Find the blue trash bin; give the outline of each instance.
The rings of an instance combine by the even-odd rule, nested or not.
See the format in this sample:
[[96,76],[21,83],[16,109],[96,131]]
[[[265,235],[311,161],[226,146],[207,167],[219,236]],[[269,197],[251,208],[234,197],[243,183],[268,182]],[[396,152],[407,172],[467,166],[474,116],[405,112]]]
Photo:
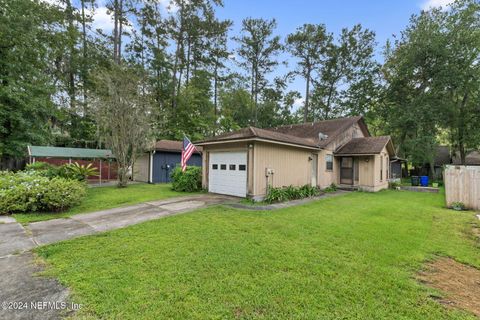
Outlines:
[[429,181],[429,177],[427,176],[421,176],[420,179],[420,185],[423,187],[428,187]]

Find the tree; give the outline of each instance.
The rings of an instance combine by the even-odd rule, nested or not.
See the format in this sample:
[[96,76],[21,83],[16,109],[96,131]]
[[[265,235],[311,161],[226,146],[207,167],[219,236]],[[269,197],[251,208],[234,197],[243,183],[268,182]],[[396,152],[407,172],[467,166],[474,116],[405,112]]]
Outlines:
[[0,0],[0,128],[0,156],[3,164],[8,159],[23,158],[28,144],[44,144],[51,140],[51,120],[55,112],[53,104],[50,98],[55,92],[51,76],[48,72],[52,58],[52,54],[57,38],[61,36],[61,31],[53,27],[61,23],[62,15],[58,7],[45,6],[37,2],[26,0],[10,1]]
[[385,64],[383,70],[386,83],[383,115],[389,130],[395,134],[397,143],[402,146],[402,152],[418,164],[430,163],[432,168],[435,154],[435,146],[438,142],[438,135],[445,130],[451,146],[460,153],[461,160],[464,164],[466,152],[470,148],[477,148],[480,144],[480,137],[476,128],[480,122],[479,102],[480,82],[480,5],[475,0],[456,1],[448,11],[435,9],[413,16],[409,25],[393,48],[387,47]]
[[241,36],[233,38],[241,45],[237,51],[239,56],[244,60],[240,62],[240,66],[247,70],[250,78],[251,95],[254,108],[253,113],[253,124],[257,125],[259,97],[262,90],[266,87],[267,83],[266,75],[270,73],[280,63],[276,60],[276,56],[281,52],[282,48],[279,36],[273,36],[273,32],[276,27],[276,23],[275,19],[269,20],[247,18],[242,21],[242,27]]
[[94,111],[100,136],[112,150],[118,165],[118,187],[127,187],[128,173],[133,167],[135,160],[147,147],[151,139],[151,111],[144,88],[145,84],[141,80],[142,78],[138,71],[125,66],[117,66],[113,65],[110,70],[104,70],[98,73],[95,77],[96,88],[90,100]]
[[378,65],[373,58],[375,43],[375,34],[367,29],[363,29],[361,25],[356,25],[351,29],[344,28],[337,42],[334,42],[332,37],[326,45],[325,58],[317,70],[314,79],[314,92],[312,98],[313,106],[312,119],[326,119],[346,115],[365,114],[368,110],[371,101],[375,99],[377,94],[375,81],[378,73]]
[[287,36],[286,45],[287,50],[295,57],[299,60],[298,67],[295,71],[295,74],[302,76],[306,81],[304,110],[303,121],[307,122],[309,110],[310,92],[310,86],[312,74],[322,61],[322,57],[326,52],[327,46],[331,41],[331,35],[326,32],[325,25],[321,24],[317,25],[309,24],[304,24],[303,26],[296,29],[295,33],[290,34]]

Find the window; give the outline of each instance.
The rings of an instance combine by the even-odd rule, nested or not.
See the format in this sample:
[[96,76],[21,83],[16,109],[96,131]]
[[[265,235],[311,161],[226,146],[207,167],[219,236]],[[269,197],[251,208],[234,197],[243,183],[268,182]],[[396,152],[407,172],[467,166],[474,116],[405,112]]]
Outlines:
[[239,165],[239,171],[245,171],[246,169],[246,165]]
[[380,181],[383,181],[383,164],[384,166],[383,160],[383,156],[380,156]]
[[227,168],[226,164],[221,164],[220,167],[221,170],[226,170],[226,166]]
[[333,156],[331,154],[327,154],[326,157],[326,170],[328,171],[332,171],[333,169]]
[[217,170],[218,168],[218,164],[212,164],[212,168],[213,170]]
[[235,171],[236,169],[236,165],[234,164],[230,164],[229,166],[229,170]]

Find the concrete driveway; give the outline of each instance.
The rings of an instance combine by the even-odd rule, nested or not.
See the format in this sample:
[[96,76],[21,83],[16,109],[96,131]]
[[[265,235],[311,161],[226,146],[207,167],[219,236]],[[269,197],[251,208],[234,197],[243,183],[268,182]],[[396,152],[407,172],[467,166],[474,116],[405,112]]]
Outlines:
[[34,260],[34,255],[29,251],[36,247],[78,237],[116,229],[167,216],[182,213],[217,204],[235,203],[239,198],[208,194],[201,195],[175,198],[165,200],[148,202],[132,206],[76,215],[66,218],[37,222],[23,226],[12,219],[4,219],[0,225],[0,319],[61,319],[71,311],[71,305],[67,303],[68,299],[68,289],[60,285],[56,280],[34,275],[43,269]]

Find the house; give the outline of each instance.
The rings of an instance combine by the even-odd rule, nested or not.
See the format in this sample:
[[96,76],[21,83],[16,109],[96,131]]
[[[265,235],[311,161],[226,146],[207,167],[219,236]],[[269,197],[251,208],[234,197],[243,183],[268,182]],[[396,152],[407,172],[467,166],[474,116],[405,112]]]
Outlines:
[[[167,183],[171,181],[170,175],[175,166],[180,165],[183,142],[181,141],[167,140],[158,140],[152,149],[146,152],[136,160],[133,170],[133,180],[136,181],[152,183]],[[202,166],[202,159],[200,151],[195,151],[192,155],[187,164],[191,166]]]
[[307,184],[324,188],[332,184],[369,191],[377,191],[388,187],[389,167],[389,159],[395,155],[392,142],[389,136],[371,137],[363,118],[359,116],[295,125],[290,125],[267,129],[251,127],[209,138],[195,144],[203,147],[203,186],[210,192],[251,198],[259,200],[266,196],[269,186],[278,187],[291,185],[298,186]]
[[81,165],[85,165],[92,164],[93,167],[97,168],[100,174],[99,176],[89,177],[89,180],[99,180],[99,182],[117,179],[117,166],[111,150],[107,149],[70,148],[68,147],[38,146],[28,146],[27,149],[29,158],[28,163],[43,162],[58,166],[77,162]]
[[[476,166],[480,166],[480,151],[474,151],[476,150],[469,152],[466,154],[465,161],[465,165]],[[460,154],[457,152],[454,156],[452,160],[452,163],[456,165],[460,165],[461,161]]]

